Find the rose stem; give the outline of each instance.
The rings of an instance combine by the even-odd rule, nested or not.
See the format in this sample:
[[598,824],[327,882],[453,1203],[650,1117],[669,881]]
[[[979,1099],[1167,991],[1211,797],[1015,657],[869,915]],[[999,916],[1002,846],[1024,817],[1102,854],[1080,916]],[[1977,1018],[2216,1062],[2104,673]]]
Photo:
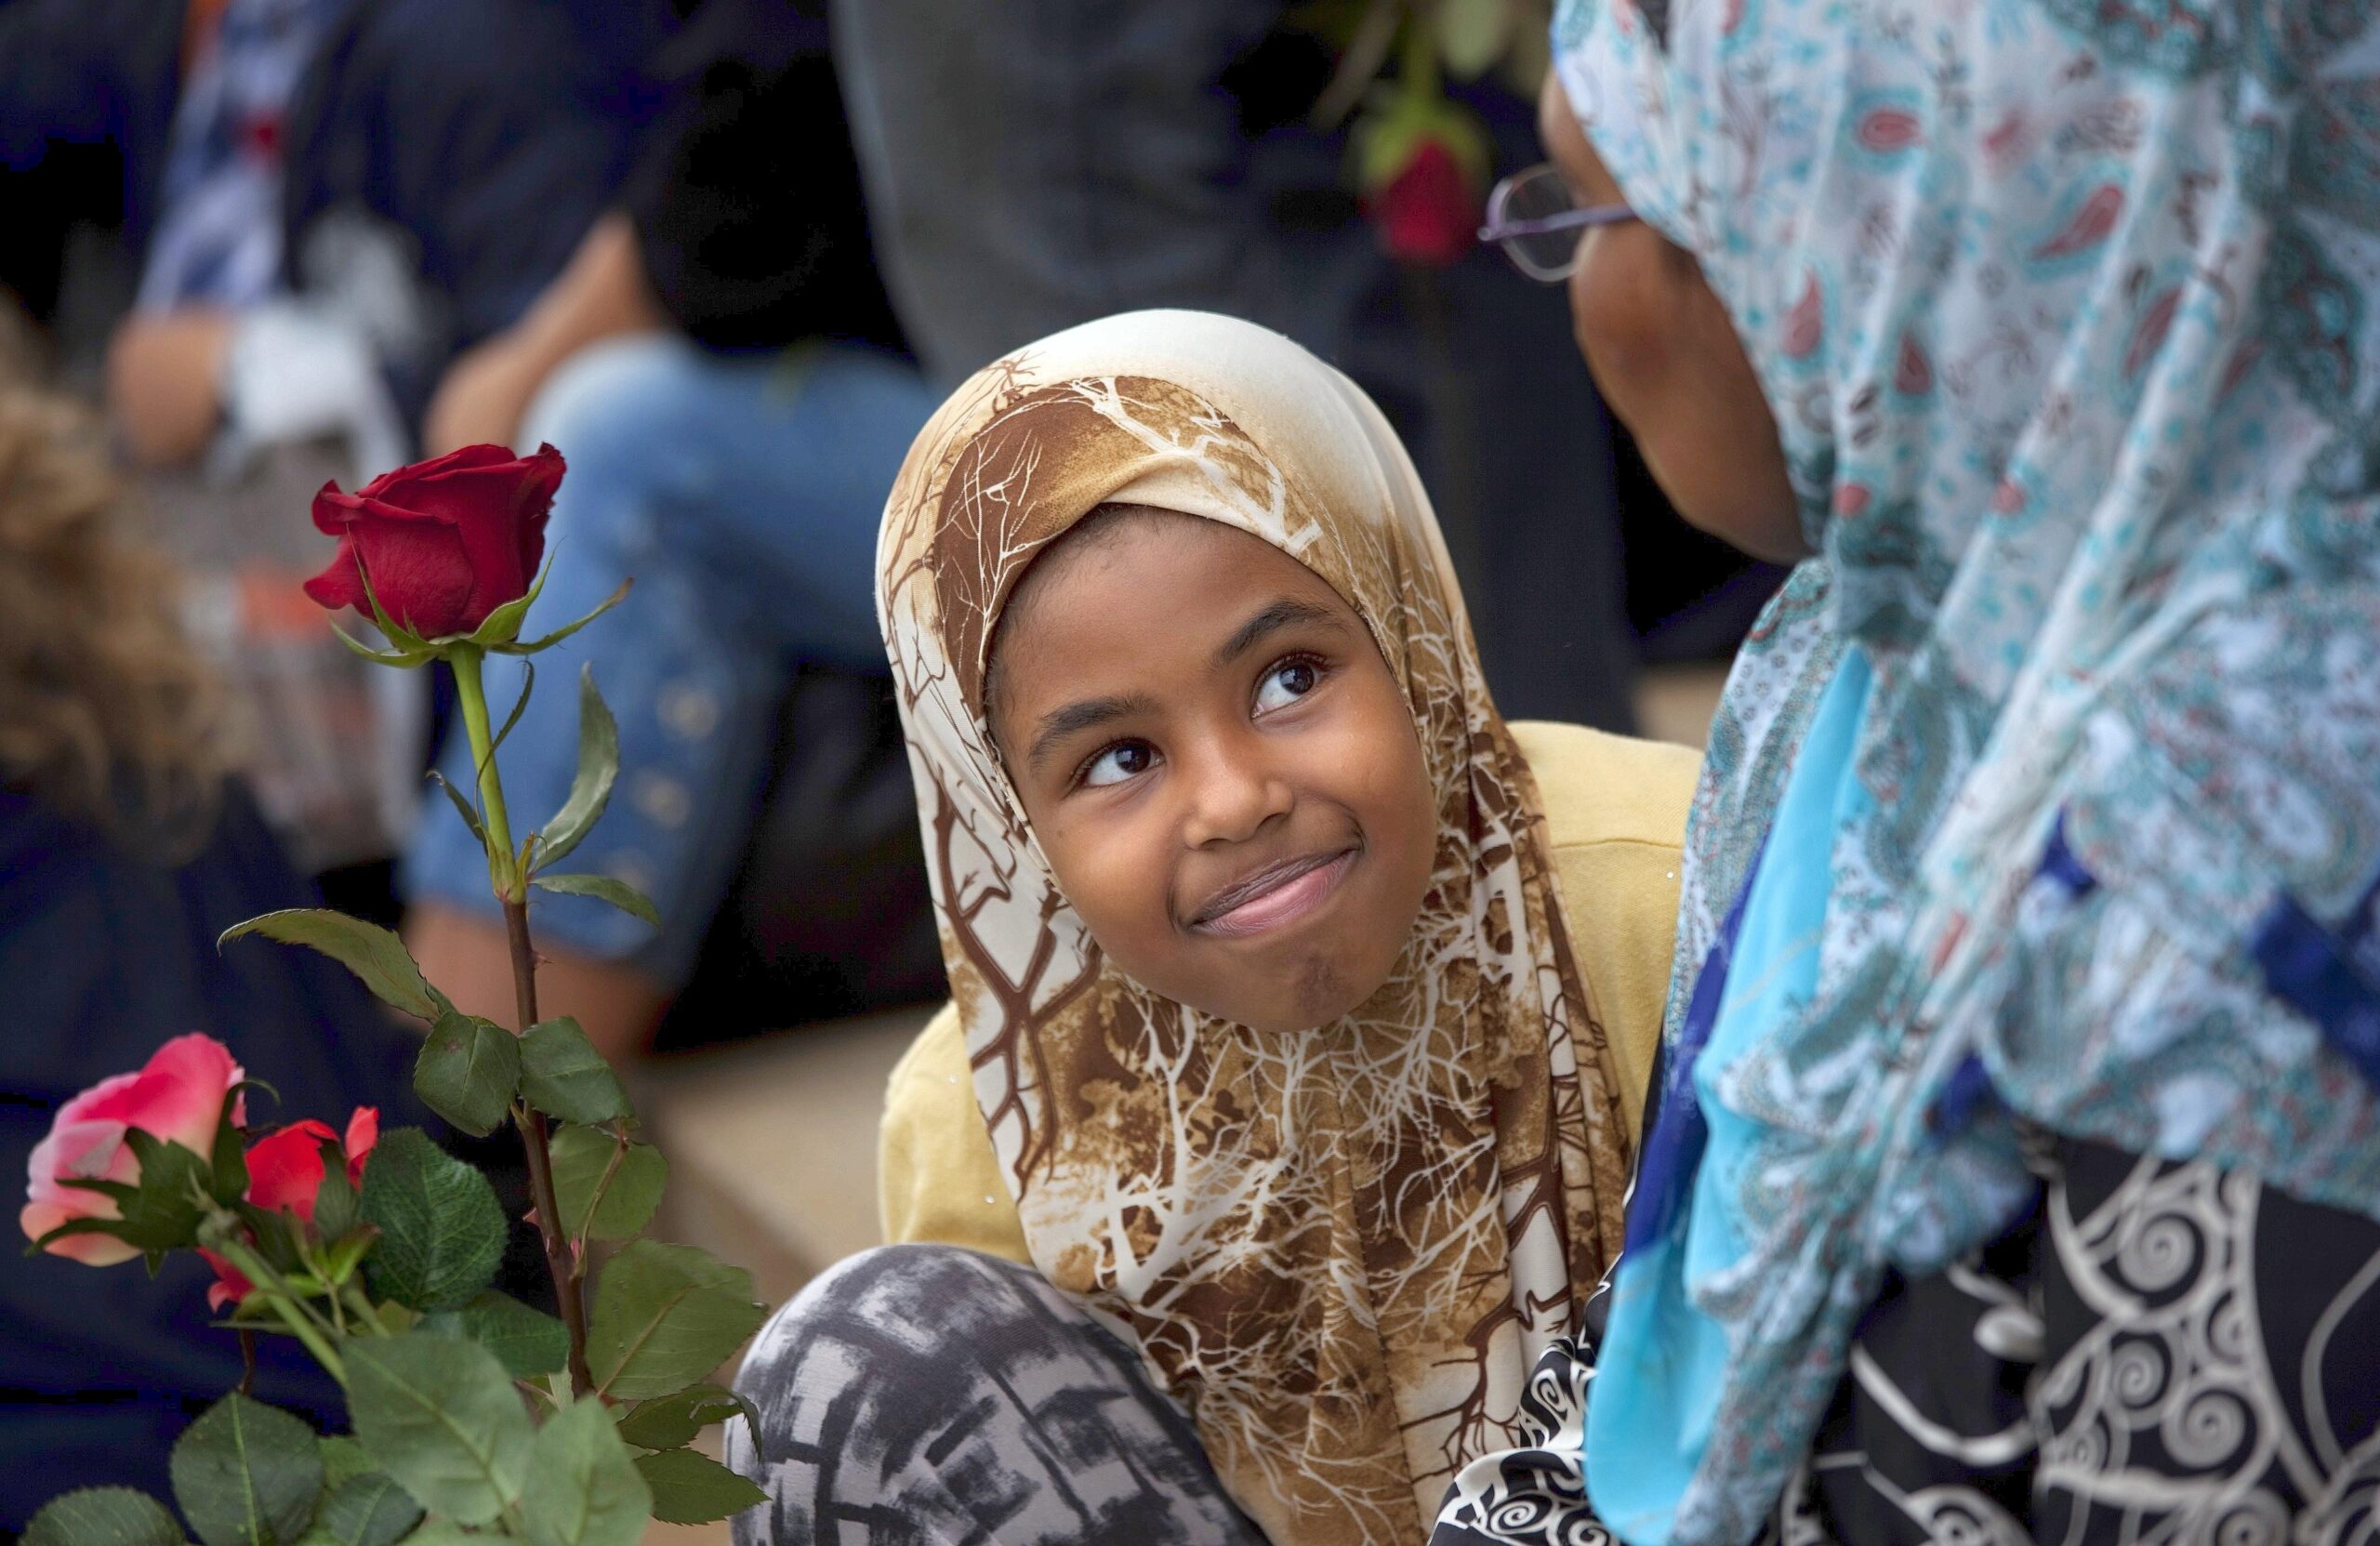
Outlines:
[[[522,1103],[515,1103],[514,1117],[524,1136],[533,1196],[559,1310],[569,1335],[569,1367],[575,1393],[583,1396],[594,1387],[586,1354],[586,1328],[580,1279],[574,1267],[552,1176],[549,1128],[545,1115]],[[512,956],[519,1015],[524,1027],[536,1023],[535,958],[530,939],[525,901],[504,900],[503,904]]]
[[237,1238],[225,1235],[211,1246],[248,1280],[254,1288],[264,1293],[271,1306],[290,1329],[343,1388],[347,1385],[343,1362],[331,1344],[330,1333],[286,1281]]
[[[456,645],[448,657],[456,681],[458,706],[473,758],[483,807],[492,882],[506,918],[516,996],[518,1032],[536,1024],[536,958],[529,932],[525,892],[493,751],[490,723],[482,678],[483,653],[474,645]],[[579,1280],[575,1273],[552,1176],[549,1130],[544,1115],[516,1100],[511,1114],[523,1140],[533,1201],[559,1313],[568,1333],[570,1371],[575,1391],[582,1396],[593,1388],[586,1358],[586,1324]]]

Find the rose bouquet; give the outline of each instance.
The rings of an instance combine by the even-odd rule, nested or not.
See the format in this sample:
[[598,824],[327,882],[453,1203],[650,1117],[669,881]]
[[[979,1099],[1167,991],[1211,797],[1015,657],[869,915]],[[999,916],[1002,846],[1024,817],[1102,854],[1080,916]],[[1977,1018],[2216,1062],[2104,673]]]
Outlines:
[[386,475],[350,495],[326,484],[312,515],[339,548],[307,592],[327,608],[355,607],[376,620],[387,647],[348,644],[379,665],[451,669],[477,775],[472,791],[440,786],[483,848],[512,945],[517,1016],[510,1027],[462,1012],[424,977],[394,932],[326,908],[276,912],[233,926],[223,945],[253,935],[322,951],[427,1030],[413,1078],[420,1100],[460,1131],[482,1137],[509,1122],[521,1137],[555,1315],[493,1288],[510,1226],[486,1177],[411,1127],[381,1132],[376,1109],[357,1109],[338,1130],[312,1116],[259,1131],[249,1117],[271,1089],[202,1033],[168,1041],[140,1071],[112,1077],[69,1102],[34,1154],[21,1224],[34,1247],[100,1267],[196,1249],[217,1272],[208,1294],[230,1335],[296,1337],[343,1389],[351,1434],[320,1436],[305,1420],[233,1391],[190,1425],[170,1455],[175,1513],[132,1487],[93,1487],[56,1498],[29,1525],[36,1546],[352,1546],[508,1537],[544,1546],[633,1546],[652,1518],[689,1523],[727,1517],[762,1495],[694,1446],[706,1429],[750,1409],[709,1378],[764,1318],[747,1275],[695,1249],[641,1238],[668,1179],[664,1157],[641,1138],[624,1086],[570,1018],[539,1016],[528,902],[534,889],[594,896],[650,919],[651,904],[615,879],[557,869],[602,815],[617,770],[615,727],[590,675],[581,675],[578,768],[562,808],[516,838],[493,755],[520,712],[494,730],[481,676],[487,653],[534,656],[589,623],[620,597],[540,639],[522,640],[563,458],[479,445]]

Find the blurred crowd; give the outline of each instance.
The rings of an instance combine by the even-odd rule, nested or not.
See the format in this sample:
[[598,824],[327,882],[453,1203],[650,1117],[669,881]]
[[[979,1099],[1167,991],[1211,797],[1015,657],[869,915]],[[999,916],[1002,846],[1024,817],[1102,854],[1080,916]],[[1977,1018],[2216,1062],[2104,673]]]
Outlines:
[[[1233,0],[1023,7],[919,0],[0,0],[0,987],[20,1012],[4,1078],[7,1155],[24,1154],[61,1099],[168,1036],[204,1025],[275,1075],[294,1109],[400,1104],[409,1048],[337,973],[263,952],[218,958],[211,942],[232,920],[317,895],[403,927],[428,971],[468,1011],[509,1008],[510,962],[478,847],[454,824],[416,821],[433,766],[466,786],[467,758],[426,673],[365,672],[297,589],[328,552],[305,518],[312,490],[471,444],[555,445],[568,461],[540,616],[579,614],[633,576],[620,617],[558,650],[501,758],[515,806],[558,807],[575,761],[575,668],[591,667],[619,718],[623,770],[614,815],[580,860],[652,895],[663,927],[568,898],[539,905],[546,999],[617,1055],[791,1026],[943,992],[910,788],[870,594],[878,515],[910,441],[945,389],[1010,349],[1066,325],[1136,307],[1198,306],[1279,328],[1355,378],[1395,422],[1441,513],[1497,697],[1510,714],[1628,730],[1640,661],[1724,657],[1775,578],[1678,526],[1602,407],[1569,337],[1562,300],[1467,241],[1486,177],[1531,163],[1539,48],[1493,49],[1430,86],[1448,143],[1407,122],[1384,171],[1355,111],[1395,68],[1366,7]],[[238,1379],[183,1337],[201,1301],[42,1258],[1,1276],[0,1527],[100,1453],[163,1453],[182,1408]],[[70,1429],[38,1420],[64,1370],[82,1394]],[[267,1364],[264,1393],[306,1406],[301,1372]],[[1508,36],[1542,39],[1542,8],[1513,0]],[[499,711],[528,685],[496,673]]]

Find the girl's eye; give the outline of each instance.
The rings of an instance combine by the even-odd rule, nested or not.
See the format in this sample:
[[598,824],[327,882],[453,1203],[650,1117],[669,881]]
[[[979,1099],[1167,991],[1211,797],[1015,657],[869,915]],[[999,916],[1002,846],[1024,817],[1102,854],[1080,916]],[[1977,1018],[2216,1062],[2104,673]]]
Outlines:
[[1155,763],[1154,748],[1142,742],[1123,742],[1102,751],[1086,765],[1078,782],[1087,786],[1100,786],[1119,784],[1144,772]]
[[1321,670],[1316,662],[1307,658],[1294,657],[1276,663],[1267,673],[1258,689],[1255,708],[1259,715],[1284,707],[1313,692],[1320,681]]

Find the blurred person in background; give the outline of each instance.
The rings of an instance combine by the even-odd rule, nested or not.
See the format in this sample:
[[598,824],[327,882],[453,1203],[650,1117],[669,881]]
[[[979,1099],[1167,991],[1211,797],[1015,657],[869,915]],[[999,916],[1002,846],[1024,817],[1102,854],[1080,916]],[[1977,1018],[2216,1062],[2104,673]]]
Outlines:
[[453,353],[513,321],[564,262],[615,189],[648,109],[638,71],[668,15],[655,0],[204,0],[144,5],[120,0],[7,0],[0,6],[0,196],[28,217],[0,245],[0,280],[53,319],[76,284],[105,286],[65,269],[68,225],[114,226],[132,290],[129,313],[115,321],[106,297],[84,297],[83,324],[108,326],[104,375],[111,418],[125,448],[144,464],[178,467],[210,454],[218,473],[234,471],[261,445],[337,437],[356,467],[375,472],[405,458],[420,411]]
[[[0,381],[0,998],[10,1011],[0,1074],[0,1157],[21,1169],[60,1103],[107,1076],[141,1066],[164,1041],[196,1031],[217,1037],[246,1068],[270,1072],[284,1112],[337,1114],[366,1104],[404,1121],[413,1039],[384,1020],[348,973],[311,952],[214,943],[223,929],[256,914],[317,900],[288,865],[219,750],[220,693],[177,628],[176,578],[163,560],[128,540],[122,496],[89,418],[61,401]],[[93,1275],[71,1260],[0,1252],[0,1530],[19,1531],[38,1506],[63,1488],[112,1482],[163,1489],[170,1442],[191,1417],[243,1378],[240,1348],[231,1332],[210,1329],[206,1271],[193,1257],[174,1257],[157,1285],[139,1274]],[[255,1394],[330,1419],[340,1409],[339,1392],[292,1343],[258,1338]],[[274,1098],[250,1092],[251,1121],[272,1124]]]
[[[610,819],[574,863],[623,879],[653,898],[666,922],[660,932],[586,898],[539,898],[544,999],[614,1056],[641,1051],[688,976],[760,822],[780,707],[801,667],[821,662],[881,677],[883,660],[869,595],[876,520],[908,443],[934,403],[916,370],[890,350],[900,339],[876,280],[823,17],[787,0],[707,0],[688,18],[663,58],[672,94],[616,206],[596,222],[563,271],[518,322],[458,361],[429,410],[430,450],[483,443],[556,445],[571,465],[552,514],[552,564],[538,615],[579,615],[633,576],[618,619],[560,646],[500,758],[510,797],[532,812],[559,808],[573,780],[578,708],[574,667],[590,666],[618,720],[622,765]],[[467,1009],[501,1014],[511,1005],[509,950],[479,852],[459,828],[428,823],[407,862],[408,936],[427,970]],[[500,713],[522,678],[492,664],[488,692]],[[468,750],[455,734],[445,753],[447,777],[469,788]],[[809,885],[834,891],[846,878],[813,874]],[[773,905],[803,909],[813,899],[794,894]]]
[[[1416,456],[1469,589],[1488,672],[1508,711],[1625,732],[1633,726],[1634,649],[1627,626],[1611,445],[1591,379],[1563,338],[1560,306],[1474,249],[1479,188],[1466,192],[1446,145],[1429,144],[1394,186],[1371,192],[1377,233],[1350,182],[1350,133],[1315,120],[1326,95],[1349,105],[1339,73],[1372,74],[1388,48],[1363,59],[1310,24],[1327,10],[1395,16],[1403,7],[1298,6],[1288,0],[1078,0],[1024,7],[958,0],[839,0],[835,19],[864,171],[895,305],[931,374],[946,386],[1023,343],[1101,315],[1158,306],[1214,310],[1282,330],[1353,377],[1382,407]],[[1457,91],[1488,129],[1495,162],[1528,159],[1527,93],[1487,76]],[[1395,93],[1435,69],[1412,45],[1435,12],[1415,7]]]

